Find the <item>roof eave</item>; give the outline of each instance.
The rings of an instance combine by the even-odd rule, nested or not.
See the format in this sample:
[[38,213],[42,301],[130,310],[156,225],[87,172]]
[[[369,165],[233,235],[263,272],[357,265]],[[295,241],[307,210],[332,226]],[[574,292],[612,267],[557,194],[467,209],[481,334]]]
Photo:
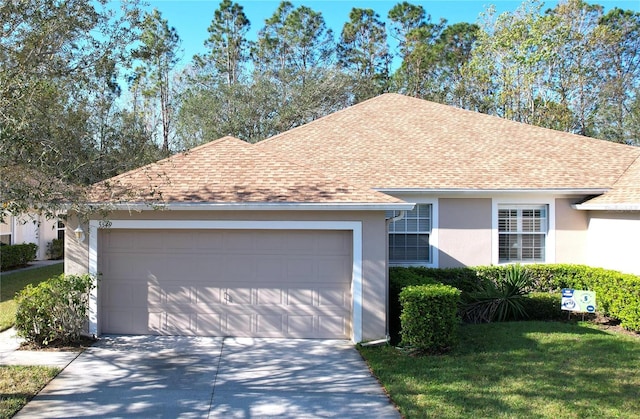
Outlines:
[[572,205],[572,208],[577,210],[604,211],[640,211],[640,203],[585,203],[579,204]]
[[157,210],[211,211],[221,211],[225,210],[242,211],[336,211],[411,210],[416,203],[402,202],[380,203],[304,203],[293,202],[259,203],[249,203],[235,202],[231,203],[191,202],[123,202],[121,203],[89,203],[88,206],[95,208],[103,208],[111,210],[132,210],[136,211]]
[[440,189],[436,188],[372,188],[375,190],[383,193],[392,194],[414,195],[426,194],[446,196],[462,195],[467,196],[494,196],[519,194],[542,195],[602,195],[610,189],[602,188],[557,188],[535,189],[484,189],[444,188]]

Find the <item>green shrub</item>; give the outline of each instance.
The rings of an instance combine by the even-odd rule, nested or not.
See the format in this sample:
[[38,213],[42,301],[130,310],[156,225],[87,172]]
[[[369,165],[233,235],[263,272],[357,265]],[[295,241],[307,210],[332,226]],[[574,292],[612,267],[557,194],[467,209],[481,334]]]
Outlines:
[[498,321],[519,320],[527,317],[523,300],[530,290],[531,284],[531,278],[528,272],[519,264],[506,266],[503,276],[499,276],[496,280],[488,280],[477,290],[463,294],[462,317],[466,320],[474,323]]
[[13,268],[25,266],[31,261],[35,260],[38,247],[36,244],[30,243],[24,243],[26,244],[6,245],[0,246],[0,269],[5,270]]
[[479,275],[476,268],[467,267],[459,268],[436,268],[414,267],[408,267],[407,269],[420,276],[428,278],[435,282],[447,285],[452,286],[464,292],[468,292],[476,290],[487,280]]
[[528,316],[528,320],[537,320],[544,321],[565,319],[568,317],[567,312],[561,309],[561,294],[558,292],[535,292],[530,294],[522,300],[524,307],[524,309]]
[[[581,289],[595,291],[597,295],[597,313],[620,320],[622,326],[632,331],[640,332],[640,276],[620,273],[616,271],[582,265],[560,264],[531,264],[520,267],[530,278],[530,285],[523,290],[523,294],[529,291],[559,294],[562,288]],[[463,291],[463,300],[468,302],[468,295],[484,289],[486,299],[489,295],[498,296],[504,292],[500,289],[512,265],[502,265],[498,266],[486,266],[471,268],[435,269],[418,267],[414,268],[391,268],[395,270],[406,269],[418,277],[453,286]],[[516,304],[523,305],[522,312],[530,314],[534,314],[528,307],[537,303],[522,299]],[[390,299],[390,313],[398,307],[397,300]],[[397,320],[392,317],[390,321],[392,327]],[[401,291],[397,289],[390,297],[397,295]],[[393,276],[398,274],[397,270],[390,278],[393,286]],[[519,296],[512,300],[519,300]],[[414,280],[419,283],[420,279]]]
[[47,252],[49,259],[54,260],[58,260],[64,258],[64,239],[54,239],[47,244]]
[[429,284],[431,285],[411,286],[405,287],[400,294],[400,301],[402,305],[401,324],[402,342],[422,352],[431,353],[441,353],[452,349],[457,341],[457,329],[459,321],[457,314],[457,309],[461,291],[453,287],[440,284]]
[[392,342],[397,343],[400,338],[400,334],[401,326],[400,317],[402,309],[399,299],[400,292],[407,286],[412,286],[430,284],[436,284],[435,280],[426,276],[422,275],[421,268],[390,267],[389,271],[389,331]]
[[16,297],[17,308],[15,326],[18,336],[25,338],[29,342],[42,346],[46,346],[54,342],[69,343],[78,341],[85,329],[89,307],[89,294],[94,285],[93,278],[89,275],[61,275],[41,283],[34,287],[29,283]]

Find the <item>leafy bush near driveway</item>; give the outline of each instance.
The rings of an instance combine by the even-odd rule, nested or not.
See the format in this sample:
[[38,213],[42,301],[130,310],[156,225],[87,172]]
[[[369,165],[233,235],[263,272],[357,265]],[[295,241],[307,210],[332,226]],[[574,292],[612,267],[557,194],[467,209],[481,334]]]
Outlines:
[[18,336],[25,338],[28,342],[41,346],[46,346],[54,342],[64,344],[77,342],[84,332],[89,308],[89,294],[94,285],[93,277],[89,275],[67,275],[63,274],[34,286],[28,285],[18,293],[16,300],[18,305],[15,324]]
[[401,327],[402,342],[422,352],[433,353],[440,353],[448,351],[454,348],[457,341],[457,329],[459,322],[457,314],[457,307],[460,296],[460,291],[453,287],[441,284],[430,284],[426,285],[405,287],[400,294],[399,298],[402,306]]
[[28,243],[23,244],[7,245],[1,246],[0,253],[0,269],[3,270],[25,266],[31,261],[35,260],[38,247],[36,244]]

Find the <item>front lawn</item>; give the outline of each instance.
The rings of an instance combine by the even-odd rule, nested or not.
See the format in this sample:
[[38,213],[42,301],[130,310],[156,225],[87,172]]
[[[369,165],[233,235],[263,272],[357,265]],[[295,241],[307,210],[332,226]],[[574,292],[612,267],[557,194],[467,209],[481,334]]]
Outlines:
[[451,354],[420,357],[409,356],[392,347],[372,347],[359,350],[398,407],[405,418],[554,418],[625,417],[640,412],[640,338],[605,332],[585,323],[536,322],[532,321],[465,325],[460,328],[460,344]]
[[4,272],[1,274],[0,293],[0,332],[12,327],[15,321],[15,315],[17,307],[14,298],[16,293],[21,290],[28,284],[37,284],[50,278],[55,277],[63,273],[63,263],[50,265],[18,272]]
[[0,418],[10,418],[17,412],[32,398],[53,378],[60,372],[60,369],[40,366],[0,366]]

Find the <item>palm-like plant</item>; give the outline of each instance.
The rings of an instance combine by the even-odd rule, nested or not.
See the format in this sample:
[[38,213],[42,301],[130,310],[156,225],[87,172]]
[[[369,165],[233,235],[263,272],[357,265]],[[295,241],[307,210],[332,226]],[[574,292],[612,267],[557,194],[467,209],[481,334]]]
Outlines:
[[516,320],[528,317],[522,300],[528,293],[531,282],[531,278],[527,271],[519,264],[508,266],[504,277],[495,282],[487,281],[479,290],[465,294],[462,310],[463,318],[474,323],[498,321]]

